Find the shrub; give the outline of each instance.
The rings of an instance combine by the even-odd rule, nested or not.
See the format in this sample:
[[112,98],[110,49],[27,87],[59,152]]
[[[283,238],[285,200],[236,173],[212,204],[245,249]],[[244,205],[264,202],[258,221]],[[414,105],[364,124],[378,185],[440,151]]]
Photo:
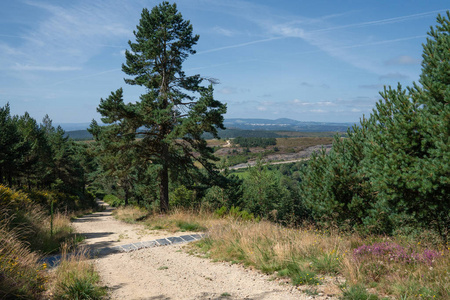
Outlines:
[[103,201],[107,203],[113,207],[117,207],[123,205],[124,205],[124,201],[118,198],[117,196],[109,194],[104,196]]

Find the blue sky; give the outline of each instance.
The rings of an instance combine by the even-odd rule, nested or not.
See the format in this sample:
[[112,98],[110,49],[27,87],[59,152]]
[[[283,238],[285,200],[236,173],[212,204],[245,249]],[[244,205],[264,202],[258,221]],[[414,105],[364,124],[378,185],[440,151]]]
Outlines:
[[[384,85],[396,86],[398,82],[406,86],[418,80],[423,44],[430,26],[435,25],[436,15],[450,9],[449,1],[395,1],[334,1],[272,0],[248,1],[184,0],[176,3],[184,18],[190,20],[200,39],[195,48],[198,52],[186,60],[184,67],[188,75],[198,74],[220,80],[215,87],[215,97],[228,105],[227,118],[290,118],[302,121],[357,122],[363,114],[370,114]],[[99,101],[120,87],[124,87],[125,101],[135,102],[144,91],[141,87],[126,86],[121,68],[128,40],[133,39],[133,33],[143,7],[151,8],[160,2],[154,1],[96,0],[56,1],[0,1],[0,106],[10,103],[12,113],[21,115],[26,111],[40,122],[46,113],[57,123],[89,122],[100,117],[96,111]]]

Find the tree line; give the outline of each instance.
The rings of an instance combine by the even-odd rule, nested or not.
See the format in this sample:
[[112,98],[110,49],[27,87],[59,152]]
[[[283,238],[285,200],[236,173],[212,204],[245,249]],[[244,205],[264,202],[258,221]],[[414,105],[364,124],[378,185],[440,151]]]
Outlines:
[[275,145],[276,145],[276,138],[260,137],[240,137],[240,136],[233,139],[232,142],[233,145],[238,145],[241,147],[262,147],[264,148],[268,146]]

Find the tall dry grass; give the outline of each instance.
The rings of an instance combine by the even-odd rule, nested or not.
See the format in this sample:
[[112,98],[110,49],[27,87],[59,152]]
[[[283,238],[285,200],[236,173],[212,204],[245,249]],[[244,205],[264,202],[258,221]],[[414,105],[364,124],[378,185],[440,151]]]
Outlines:
[[[387,296],[402,299],[450,299],[450,258],[449,249],[436,247],[430,244],[424,244],[400,237],[373,236],[363,237],[356,234],[342,234],[338,232],[322,231],[312,228],[287,228],[267,221],[257,222],[244,222],[237,220],[228,219],[226,223],[218,223],[214,226],[207,226],[208,237],[196,245],[202,253],[213,259],[242,263],[278,277],[289,278],[294,285],[314,286],[314,290],[343,293],[347,299],[370,297],[374,299]],[[365,255],[360,254],[361,249],[366,249]],[[330,289],[330,283],[336,287]]]
[[47,277],[45,271],[47,265],[38,263],[40,256],[30,250],[29,246],[21,240],[21,236],[26,233],[26,229],[20,228],[10,229],[10,223],[11,219],[4,210],[0,212],[0,299],[18,299],[23,298],[27,299],[38,298],[42,295],[46,288]]
[[93,264],[87,260],[87,250],[79,249],[74,254],[70,253],[73,246],[71,243],[64,243],[61,261],[58,267],[52,276],[51,285],[49,288],[49,293],[53,299],[102,299],[107,293],[106,287],[100,286],[100,278]]
[[[15,191],[0,184],[0,299],[39,299],[43,298],[80,299],[98,299],[90,296],[84,297],[92,290],[92,295],[104,295],[97,286],[98,276],[91,265],[86,262],[80,255],[63,259],[61,271],[59,267],[52,277],[47,271],[47,265],[39,262],[44,254],[57,251],[67,251],[74,248],[79,240],[73,236],[69,214],[55,213],[51,222],[51,216],[40,206],[32,202],[26,194]],[[53,286],[61,286],[61,281],[68,291],[62,292],[58,288],[53,295],[48,290]],[[51,223],[53,224],[53,233],[51,233]]]
[[[166,215],[151,213],[131,207],[117,209],[116,214],[117,219],[138,221],[152,229],[164,229],[170,231],[184,230],[185,226],[191,225],[198,230],[205,230],[208,237],[191,246],[191,251],[213,259],[240,263],[273,275],[278,280],[287,280],[306,292],[313,294],[322,293],[346,299],[381,299],[385,297],[392,299],[450,299],[450,260],[449,249],[427,241],[401,236],[363,236],[335,231],[319,230],[313,227],[288,228],[267,221],[243,220],[230,215],[220,218],[212,213],[175,210]],[[360,249],[366,249],[362,256]]]
[[169,213],[164,215],[153,212],[149,212],[144,209],[132,206],[128,206],[124,207],[120,207],[112,212],[116,219],[129,223],[136,223],[138,222],[154,230],[165,230],[170,232],[185,231],[204,231],[208,228],[214,226],[214,224],[222,223],[226,222],[222,219],[217,219],[211,212],[199,212],[201,213],[180,209],[174,209]]

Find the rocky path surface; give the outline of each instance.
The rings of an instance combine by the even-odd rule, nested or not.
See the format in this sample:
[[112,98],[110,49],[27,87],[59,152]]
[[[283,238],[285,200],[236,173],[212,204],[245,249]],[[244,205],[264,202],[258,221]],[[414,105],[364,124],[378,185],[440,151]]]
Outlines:
[[[187,254],[183,248],[183,244],[175,243],[170,245],[147,248],[126,252],[113,252],[93,259],[101,277],[102,283],[110,288],[110,299],[159,299],[163,300],[176,299],[307,299],[310,298],[290,285],[281,285],[275,281],[270,281],[270,277],[237,265],[232,265],[228,263],[217,262]],[[151,231],[140,225],[123,223],[114,219],[111,214],[112,208],[103,202],[107,210],[82,217],[74,221],[76,231],[85,235],[87,246],[93,249],[133,244],[178,236],[194,236],[198,233],[188,233],[184,232],[177,235],[161,231]]]

